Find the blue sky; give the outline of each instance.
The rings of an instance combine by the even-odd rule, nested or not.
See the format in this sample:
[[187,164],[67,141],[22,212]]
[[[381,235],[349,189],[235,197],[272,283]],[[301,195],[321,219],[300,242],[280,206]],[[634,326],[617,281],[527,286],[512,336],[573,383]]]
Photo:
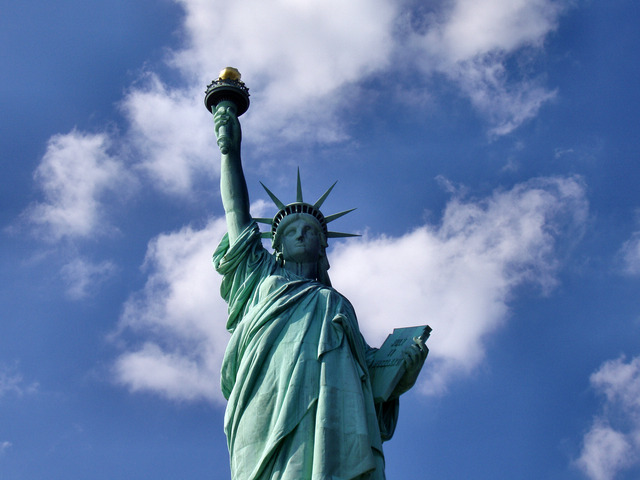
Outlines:
[[369,1],[155,1],[49,2],[27,0],[1,3],[0,42],[5,70],[2,79],[2,139],[0,339],[0,479],[229,478],[223,423],[224,401],[219,389],[219,367],[226,343],[225,308],[210,258],[224,231],[213,120],[202,105],[205,86],[227,65],[238,67],[251,91],[251,108],[243,118],[243,157],[255,217],[276,213],[258,181],[262,181],[284,201],[293,201],[298,166],[307,200],[316,200],[335,179],[339,182],[323,208],[328,214],[357,206],[357,211],[331,225],[337,230],[361,233],[362,238],[331,242],[332,284],[353,302],[368,343],[377,346],[394,327],[427,323],[433,327],[430,355],[416,387],[403,397],[397,435],[385,445],[388,478],[489,479],[636,479],[640,477],[640,184],[639,151],[640,9],[634,1],[538,0]]

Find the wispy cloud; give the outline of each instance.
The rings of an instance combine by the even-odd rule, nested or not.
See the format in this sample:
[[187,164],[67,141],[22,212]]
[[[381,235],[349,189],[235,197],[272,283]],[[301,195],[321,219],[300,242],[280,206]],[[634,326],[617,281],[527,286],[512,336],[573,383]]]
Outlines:
[[61,272],[62,277],[67,286],[67,294],[71,299],[78,300],[86,297],[94,293],[96,288],[113,276],[117,268],[113,262],[107,261],[96,263],[81,257],[76,257],[62,267]]
[[[478,1],[456,0],[452,2],[438,2],[436,7],[427,11],[418,9],[411,13],[414,29],[411,39],[412,55],[427,74],[442,73],[455,82],[464,96],[468,97],[476,109],[488,119],[491,133],[501,135],[511,132],[525,121],[535,116],[542,105],[556,95],[555,90],[545,87],[542,73],[531,75],[532,60],[542,53],[545,39],[557,26],[560,16],[571,2],[547,0],[484,0]],[[509,61],[512,66],[507,70]]]
[[102,201],[107,193],[117,190],[122,193],[131,186],[132,178],[122,162],[110,153],[111,142],[107,134],[87,134],[75,130],[70,133],[52,137],[49,141],[46,152],[34,175],[35,181],[44,196],[44,201],[34,204],[27,210],[26,215],[29,221],[36,225],[44,240],[58,241],[64,238],[83,238],[110,231]]
[[115,146],[107,133],[85,133],[74,130],[67,134],[54,136],[49,140],[45,154],[34,174],[34,180],[44,199],[29,206],[22,215],[22,219],[43,242],[55,244],[52,251],[42,257],[47,256],[53,252],[60,258],[70,258],[60,270],[60,276],[66,285],[69,298],[76,300],[84,298],[117,270],[111,261],[97,262],[79,255],[77,246],[81,240],[91,240],[106,235],[110,235],[118,231],[111,215],[115,209],[122,206],[135,190],[138,182],[133,171],[129,169],[122,157],[123,145]]
[[[363,332],[372,345],[378,345],[394,327],[428,323],[434,328],[434,345],[422,387],[424,392],[442,392],[453,375],[468,372],[482,360],[484,353],[483,339],[508,319],[508,303],[516,287],[526,282],[539,285],[543,291],[554,287],[558,260],[555,245],[558,236],[579,232],[588,212],[582,182],[573,178],[544,178],[521,184],[508,191],[498,191],[488,198],[476,200],[454,199],[449,203],[440,226],[426,225],[401,237],[365,238],[337,245],[331,254],[333,284],[355,305]],[[226,228],[223,219],[216,219],[201,230],[190,228],[159,236],[150,243],[145,264],[149,274],[145,288],[126,303],[117,338],[121,339],[133,331],[135,340],[117,360],[115,370],[118,380],[135,391],[148,391],[176,400],[210,399],[222,401],[218,386],[221,360],[229,336],[225,330],[226,306],[219,296],[219,280],[210,263],[211,254]]]
[[640,275],[640,232],[635,232],[631,237],[631,238],[624,243],[619,252],[619,258],[621,261],[623,272],[630,275]]
[[0,443],[0,457],[3,455],[12,447],[12,443],[8,441],[3,441],[1,442]]
[[34,382],[29,383],[25,381],[22,375],[15,366],[9,366],[0,364],[0,399],[9,394],[20,396],[27,394],[36,392],[38,388],[38,384]]
[[604,395],[605,399],[601,412],[594,418],[592,426],[583,438],[583,445],[580,457],[574,462],[591,480],[610,480],[623,471],[640,464],[640,357],[635,357],[628,362],[622,357],[604,363],[590,378],[592,388],[599,394]]

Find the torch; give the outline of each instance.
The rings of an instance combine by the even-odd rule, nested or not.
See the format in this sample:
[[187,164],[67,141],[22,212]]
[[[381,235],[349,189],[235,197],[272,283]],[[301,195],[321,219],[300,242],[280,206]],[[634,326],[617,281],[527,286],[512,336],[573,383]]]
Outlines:
[[[234,105],[237,117],[239,117],[247,111],[250,103],[249,98],[249,89],[241,80],[241,73],[235,68],[231,67],[227,67],[220,72],[218,79],[211,82],[206,88],[204,102],[207,110],[214,114],[218,106],[223,102],[229,106]],[[220,125],[218,132],[218,138],[217,142],[222,154],[228,154],[230,139],[228,135],[226,125]]]

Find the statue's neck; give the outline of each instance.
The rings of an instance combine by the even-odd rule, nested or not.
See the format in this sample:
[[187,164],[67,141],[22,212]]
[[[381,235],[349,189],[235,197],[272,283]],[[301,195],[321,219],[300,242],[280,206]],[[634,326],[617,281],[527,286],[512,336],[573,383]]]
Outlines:
[[301,263],[296,262],[289,260],[291,261],[285,261],[284,268],[288,271],[300,277],[306,278],[312,280],[316,280],[318,276],[317,266],[317,262]]

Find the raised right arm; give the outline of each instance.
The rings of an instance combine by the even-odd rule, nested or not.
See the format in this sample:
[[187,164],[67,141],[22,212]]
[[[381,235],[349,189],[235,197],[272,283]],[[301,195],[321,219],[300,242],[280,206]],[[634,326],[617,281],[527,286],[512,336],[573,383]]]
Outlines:
[[236,113],[236,108],[234,104],[224,100],[218,105],[214,114],[215,131],[221,151],[221,167],[220,188],[222,201],[225,212],[230,245],[232,245],[245,228],[251,223],[252,219],[250,213],[248,191],[242,167],[240,151],[241,147],[241,128]]

